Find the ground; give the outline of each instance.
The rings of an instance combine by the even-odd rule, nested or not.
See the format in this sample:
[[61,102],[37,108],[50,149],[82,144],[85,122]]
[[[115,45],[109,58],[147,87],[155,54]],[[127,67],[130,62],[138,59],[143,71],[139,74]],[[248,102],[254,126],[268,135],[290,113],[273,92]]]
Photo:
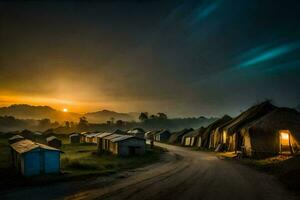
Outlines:
[[68,144],[68,140],[63,140],[64,144],[61,149],[64,152],[61,156],[61,168],[62,174],[56,175],[48,175],[29,178],[25,178],[16,173],[11,167],[10,150],[7,139],[2,137],[0,140],[0,147],[1,151],[0,160],[0,175],[1,179],[0,184],[0,191],[10,189],[16,187],[21,187],[31,185],[37,185],[48,184],[65,181],[70,181],[86,179],[93,177],[109,175],[122,171],[139,167],[158,161],[163,150],[162,148],[148,149],[145,155],[141,156],[126,157],[121,157],[108,154],[98,154],[96,144]]
[[192,151],[191,149],[159,143],[155,144],[168,150],[164,155],[161,162],[134,170],[131,170],[106,177],[101,177],[88,181],[84,180],[65,183],[61,183],[49,186],[31,187],[18,190],[13,192],[0,194],[0,198],[9,199],[17,199],[22,196],[26,196],[29,199],[107,199],[123,199],[154,200],[167,199],[178,200],[182,199],[186,200],[207,199],[229,199],[233,200],[238,199],[255,200],[266,199],[278,200],[285,199],[297,199],[296,195],[285,189],[281,183],[275,177],[265,173],[260,172],[242,164],[218,158],[215,153],[211,152]]

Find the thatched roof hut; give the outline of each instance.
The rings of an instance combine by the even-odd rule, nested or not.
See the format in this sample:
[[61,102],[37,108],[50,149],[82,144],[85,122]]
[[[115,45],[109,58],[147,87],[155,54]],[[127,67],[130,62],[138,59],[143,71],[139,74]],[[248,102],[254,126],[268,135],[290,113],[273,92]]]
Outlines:
[[295,153],[299,152],[300,148],[300,113],[295,110],[287,108],[277,108],[259,119],[250,123],[241,130],[241,134],[243,139],[241,146],[243,146],[243,151],[246,155],[251,156],[260,155],[272,155],[280,153]]
[[187,146],[195,146],[200,147],[201,143],[201,137],[205,131],[205,129],[206,128],[202,127],[201,128],[191,131],[186,134],[182,137],[182,145]]
[[214,122],[207,127],[206,128],[204,132],[201,137],[201,143],[200,147],[209,148],[210,144],[210,141],[211,135],[213,131],[214,130],[218,127],[221,126],[231,120],[233,119],[230,116],[226,115],[225,114],[222,118]]
[[195,129],[189,128],[190,129],[186,128],[180,131],[174,132],[173,132],[170,137],[168,142],[172,144],[177,144],[175,143],[180,144],[182,141],[182,139],[184,135],[194,130]]
[[256,105],[250,108],[239,115],[233,119],[224,127],[216,132],[214,133],[218,136],[219,140],[217,142],[218,144],[223,145],[225,149],[231,151],[235,151],[240,150],[239,147],[241,146],[241,142],[240,131],[241,129],[254,121],[259,119],[269,113],[277,109],[277,107],[271,104],[269,100],[264,102]]

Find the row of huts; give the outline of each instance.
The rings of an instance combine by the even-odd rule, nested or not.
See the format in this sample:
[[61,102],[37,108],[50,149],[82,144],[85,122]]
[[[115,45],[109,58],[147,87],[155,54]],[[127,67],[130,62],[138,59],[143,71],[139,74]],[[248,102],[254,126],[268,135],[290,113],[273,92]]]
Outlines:
[[77,133],[72,134],[69,136],[70,140],[70,143],[93,143],[97,145],[98,152],[109,152],[115,155],[123,156],[136,155],[141,155],[145,153],[146,145],[146,141],[144,138],[145,133],[141,128],[137,128],[127,131],[123,131],[118,129],[112,132],[101,132],[91,133],[87,132]]
[[227,115],[224,116],[206,127],[202,127],[198,129],[186,129],[177,132],[171,133],[166,130],[146,132],[146,137],[151,140],[171,143],[174,144],[180,144],[184,146],[191,146],[206,149],[211,149],[217,151],[233,151],[248,156],[269,156],[279,154],[294,154],[299,152],[300,148],[300,113],[293,109],[276,107],[268,101],[255,105],[233,118]]

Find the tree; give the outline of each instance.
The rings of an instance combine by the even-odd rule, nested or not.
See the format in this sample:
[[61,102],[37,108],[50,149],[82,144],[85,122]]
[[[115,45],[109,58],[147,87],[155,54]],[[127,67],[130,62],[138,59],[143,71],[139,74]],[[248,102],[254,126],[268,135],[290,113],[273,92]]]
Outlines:
[[111,119],[111,123],[114,124],[114,122],[115,118],[113,117],[109,118]]
[[157,113],[159,119],[167,119],[167,115],[164,113]]
[[66,128],[70,128],[70,122],[69,121],[65,121],[65,126]]
[[143,122],[147,120],[148,120],[148,113],[146,112],[141,112],[140,117],[139,115],[139,120]]
[[156,115],[152,114],[151,116],[150,114],[150,119],[156,119],[158,117]]
[[116,123],[117,126],[122,127],[124,125],[124,121],[122,120],[117,120]]
[[87,130],[88,126],[88,122],[86,118],[87,117],[82,116],[84,117],[81,117],[79,118],[78,129],[81,131]]

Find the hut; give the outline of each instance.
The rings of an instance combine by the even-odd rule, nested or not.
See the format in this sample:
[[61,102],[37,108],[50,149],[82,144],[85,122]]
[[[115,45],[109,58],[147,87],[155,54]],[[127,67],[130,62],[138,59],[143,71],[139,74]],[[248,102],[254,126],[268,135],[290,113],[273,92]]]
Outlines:
[[129,135],[123,135],[123,136],[110,139],[109,151],[114,154],[116,155],[123,156],[138,155],[142,155],[145,153],[146,145],[145,139]]
[[62,145],[62,141],[56,137],[55,136],[51,136],[46,138],[47,145],[48,145],[55,148],[60,148]]
[[241,150],[244,155],[249,156],[259,157],[270,156],[280,154],[292,154],[299,153],[300,147],[300,113],[295,110],[287,108],[278,108],[260,118],[250,123],[241,129],[241,142],[236,144],[236,148]]
[[42,174],[55,173],[60,173],[60,155],[61,151],[55,148],[43,144],[37,143],[26,139],[15,143],[11,144],[11,148],[13,165],[16,169],[19,172],[25,176],[30,176]]
[[242,142],[241,131],[242,128],[255,121],[259,119],[269,113],[277,109],[277,107],[273,105],[268,101],[264,102],[256,105],[250,108],[233,119],[224,127],[216,132],[214,133],[219,135],[219,141],[215,142],[218,143],[217,150],[221,147],[221,150],[234,151],[241,151],[240,147],[241,147],[240,143]]
[[191,128],[187,129],[187,128],[180,131],[176,132],[174,132],[172,133],[170,137],[168,142],[172,144],[181,144],[183,138],[185,134],[186,134],[194,130],[194,129]]
[[8,141],[9,144],[13,144],[14,143],[25,139],[23,136],[19,135],[15,135],[11,137],[10,137]]
[[100,133],[89,133],[91,134],[87,134],[85,137],[85,142],[88,143],[97,143],[97,139],[96,136]]
[[113,138],[117,138],[125,135],[117,134],[110,134],[112,135],[108,135],[102,138],[102,151],[110,151],[110,140],[115,139]]
[[201,141],[201,136],[205,130],[204,126],[203,128],[202,126],[201,128],[191,131],[186,134],[182,137],[182,145],[187,146],[195,146],[200,147]]
[[106,133],[101,133],[96,136],[97,140],[97,146],[98,152],[101,152],[105,149],[104,140],[103,138],[107,136],[114,134],[112,133],[104,132]]
[[217,120],[208,126],[206,128],[204,132],[201,136],[201,146],[199,147],[206,148],[210,148],[210,144],[212,132],[218,127],[231,120],[232,118],[230,116],[226,115],[225,114],[222,118]]
[[162,130],[155,130],[151,131],[147,131],[145,134],[145,138],[150,140],[154,140],[154,138],[155,134],[161,131]]
[[130,135],[134,135],[133,136],[141,138],[145,138],[145,131],[141,128],[136,128],[132,129],[126,132]]
[[154,134],[154,140],[156,141],[163,142],[167,142],[169,139],[171,135],[170,131],[165,129],[163,130],[162,130]]
[[69,140],[71,144],[78,143],[80,143],[81,139],[81,138],[80,134],[76,133],[74,133],[69,136]]
[[85,143],[86,141],[86,136],[90,133],[88,132],[81,132],[80,135],[80,141],[81,143]]

